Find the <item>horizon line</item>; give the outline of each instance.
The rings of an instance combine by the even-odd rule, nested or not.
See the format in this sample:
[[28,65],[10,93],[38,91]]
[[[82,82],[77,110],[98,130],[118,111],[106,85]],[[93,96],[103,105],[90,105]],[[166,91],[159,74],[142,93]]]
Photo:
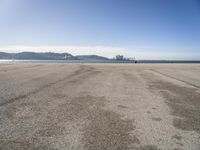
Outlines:
[[56,46],[51,45],[47,46],[43,45],[38,46],[18,45],[11,45],[9,46],[0,46],[0,51],[8,53],[30,52],[46,52],[65,53],[69,53],[73,55],[97,55],[112,58],[117,55],[123,55],[126,57],[134,57],[141,60],[143,59],[152,60],[200,60],[200,52],[167,52],[147,51],[142,50],[138,49],[134,49],[130,50],[131,49],[121,47],[103,46],[82,46],[64,45]]

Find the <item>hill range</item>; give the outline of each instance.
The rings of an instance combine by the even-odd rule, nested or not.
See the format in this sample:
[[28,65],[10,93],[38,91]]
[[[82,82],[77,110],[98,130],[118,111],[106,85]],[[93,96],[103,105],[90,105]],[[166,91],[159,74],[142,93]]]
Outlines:
[[33,52],[28,52],[12,53],[0,52],[0,59],[11,59],[28,60],[109,60],[109,58],[96,55],[79,55],[73,56],[72,54],[68,53],[61,53],[45,52],[41,53]]

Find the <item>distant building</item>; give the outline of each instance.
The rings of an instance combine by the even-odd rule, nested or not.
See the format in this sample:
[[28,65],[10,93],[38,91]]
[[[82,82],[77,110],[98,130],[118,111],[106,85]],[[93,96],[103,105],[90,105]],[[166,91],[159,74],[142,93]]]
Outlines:
[[124,60],[124,56],[122,55],[116,55],[116,60]]
[[136,57],[129,57],[131,58],[125,57],[122,55],[116,55],[114,59],[120,61],[124,61],[137,63],[137,62],[135,58]]

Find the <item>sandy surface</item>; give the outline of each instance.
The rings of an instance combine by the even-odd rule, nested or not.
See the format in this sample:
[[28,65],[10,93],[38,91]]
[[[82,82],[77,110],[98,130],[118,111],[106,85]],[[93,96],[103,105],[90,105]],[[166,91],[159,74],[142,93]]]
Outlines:
[[194,64],[108,64],[0,64],[0,149],[5,150],[9,149],[26,150],[36,149],[83,150],[136,150],[158,150],[156,149],[170,150],[174,149],[196,150],[200,150],[200,65]]

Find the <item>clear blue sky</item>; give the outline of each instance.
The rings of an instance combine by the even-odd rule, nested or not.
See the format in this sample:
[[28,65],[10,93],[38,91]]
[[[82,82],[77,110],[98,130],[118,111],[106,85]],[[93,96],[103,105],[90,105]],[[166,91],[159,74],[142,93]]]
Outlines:
[[[110,49],[121,48],[125,51],[141,53],[140,57],[142,58],[142,54],[156,54],[157,57],[164,58],[165,53],[167,53],[166,59],[170,59],[173,54],[173,58],[182,59],[200,59],[200,0],[0,0],[0,47],[5,49],[9,46],[52,46],[50,47],[57,46],[76,46],[81,48],[87,46],[91,48],[97,46]],[[105,55],[109,55],[105,51],[104,49]],[[186,56],[190,54],[188,58]]]

